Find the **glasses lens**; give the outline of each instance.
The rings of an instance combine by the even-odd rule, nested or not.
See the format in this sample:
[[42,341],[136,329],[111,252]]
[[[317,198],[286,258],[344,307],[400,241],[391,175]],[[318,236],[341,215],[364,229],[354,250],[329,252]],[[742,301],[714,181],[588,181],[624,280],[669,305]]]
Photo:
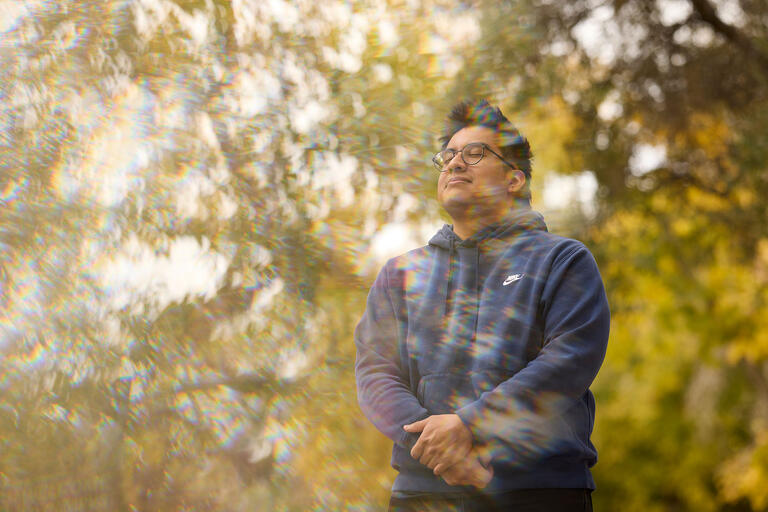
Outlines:
[[438,169],[442,171],[446,164],[451,161],[454,156],[456,152],[451,149],[446,149],[436,154],[434,159],[435,165]]
[[482,159],[484,152],[484,148],[482,144],[474,143],[469,144],[463,149],[462,154],[464,161],[469,165],[473,165],[478,163]]
[[442,169],[444,165],[444,161],[442,155],[442,153],[438,153],[433,156],[432,161],[434,165],[434,166],[438,171],[442,171]]

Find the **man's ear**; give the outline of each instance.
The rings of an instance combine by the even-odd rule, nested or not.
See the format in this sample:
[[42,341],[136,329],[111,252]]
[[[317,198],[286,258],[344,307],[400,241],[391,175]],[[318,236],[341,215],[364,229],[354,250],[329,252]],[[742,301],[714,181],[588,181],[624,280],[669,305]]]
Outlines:
[[508,184],[508,189],[507,189],[510,194],[516,195],[524,186],[526,182],[526,177],[524,173],[520,170],[514,170],[509,174],[510,178]]

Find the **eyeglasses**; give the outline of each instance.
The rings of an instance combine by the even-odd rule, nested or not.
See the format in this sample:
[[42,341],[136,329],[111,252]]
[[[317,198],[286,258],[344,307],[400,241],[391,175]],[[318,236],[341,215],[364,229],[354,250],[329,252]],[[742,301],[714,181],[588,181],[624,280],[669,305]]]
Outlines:
[[514,169],[519,170],[517,166],[507,161],[500,155],[491,149],[487,144],[479,142],[474,142],[466,145],[459,151],[452,149],[444,149],[433,156],[432,161],[436,169],[441,172],[447,171],[446,166],[459,152],[463,161],[468,165],[475,165],[481,161],[485,154],[485,149],[499,158],[500,160]]

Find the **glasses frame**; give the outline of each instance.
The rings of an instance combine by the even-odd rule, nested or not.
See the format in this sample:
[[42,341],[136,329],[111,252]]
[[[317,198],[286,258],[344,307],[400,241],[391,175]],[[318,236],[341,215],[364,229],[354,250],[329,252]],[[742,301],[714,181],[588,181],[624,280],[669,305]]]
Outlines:
[[[445,149],[437,153],[432,157],[432,161],[436,169],[441,173],[447,171],[446,165],[455,158],[457,154],[461,154],[462,161],[467,165],[477,165],[485,156],[485,150],[487,150],[513,169],[520,170],[517,166],[507,161],[500,155],[493,150],[488,144],[481,142],[472,142],[465,145],[461,150]],[[479,146],[484,150],[476,162],[469,163],[464,155],[464,151],[471,146]],[[442,158],[441,154],[447,151],[452,151],[453,155],[447,159]],[[443,159],[443,164],[440,164],[440,159]]]

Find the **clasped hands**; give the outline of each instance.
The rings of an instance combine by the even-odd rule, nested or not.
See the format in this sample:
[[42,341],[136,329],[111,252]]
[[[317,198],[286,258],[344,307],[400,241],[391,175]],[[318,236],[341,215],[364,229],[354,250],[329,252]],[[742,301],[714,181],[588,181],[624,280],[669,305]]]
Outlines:
[[425,419],[403,426],[404,430],[410,433],[421,433],[420,437],[410,452],[412,457],[433,470],[434,474],[440,476],[450,485],[471,485],[479,489],[484,488],[493,476],[492,468],[488,467],[489,459],[481,453],[477,448],[473,448],[472,433],[464,424],[458,415],[454,414],[432,415]]

